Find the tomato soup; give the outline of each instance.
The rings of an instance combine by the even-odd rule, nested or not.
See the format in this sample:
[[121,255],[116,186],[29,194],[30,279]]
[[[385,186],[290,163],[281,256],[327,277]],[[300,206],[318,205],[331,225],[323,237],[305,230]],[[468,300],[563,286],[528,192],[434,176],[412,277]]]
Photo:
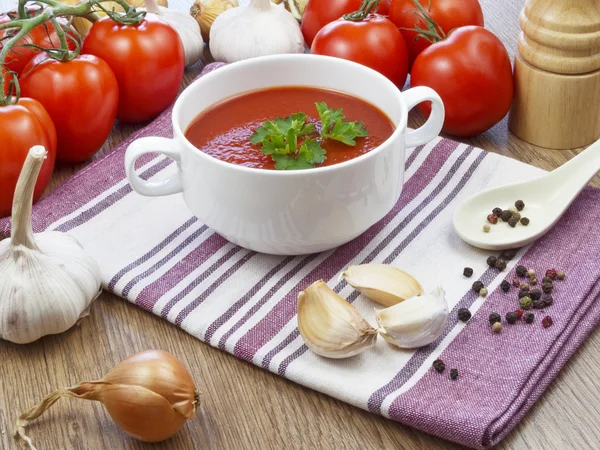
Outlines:
[[362,122],[368,136],[356,138],[356,145],[350,146],[331,139],[324,139],[321,143],[322,148],[326,150],[326,160],[314,167],[333,165],[353,159],[376,148],[391,136],[395,129],[390,119],[378,108],[362,100],[343,93],[330,90],[306,87],[280,87],[249,92],[218,103],[199,115],[188,128],[185,134],[188,140],[201,151],[223,161],[247,167],[265,169],[275,169],[275,165],[270,155],[263,154],[260,144],[256,145],[251,143],[250,138],[266,121],[287,117],[299,112],[307,114],[307,123],[314,123],[318,131],[320,126],[320,118],[315,106],[315,102],[325,102],[329,108],[342,108],[346,121]]

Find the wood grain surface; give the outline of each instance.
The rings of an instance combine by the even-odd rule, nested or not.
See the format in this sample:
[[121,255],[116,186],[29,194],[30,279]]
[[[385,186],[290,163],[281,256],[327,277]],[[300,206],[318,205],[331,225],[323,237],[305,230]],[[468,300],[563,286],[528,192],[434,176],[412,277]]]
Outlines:
[[[48,337],[30,345],[20,346],[0,341],[0,449],[25,448],[22,442],[15,442],[10,435],[16,417],[51,391],[83,381],[99,378],[123,358],[133,353],[153,348],[163,349],[177,355],[189,369],[203,394],[199,415],[170,440],[159,444],[143,444],[128,437],[118,429],[100,404],[72,399],[60,400],[47,414],[30,426],[29,431],[39,450],[166,449],[430,449],[459,449],[459,446],[371,414],[295,384],[244,362],[202,343],[175,326],[116,297],[105,293],[95,302],[90,316],[79,326],[61,335]],[[600,449],[600,397],[597,373],[600,368],[600,333],[596,332],[582,347],[522,422],[498,447],[502,449]],[[508,134],[506,120],[490,131],[465,142],[550,170],[562,164],[578,152],[574,151],[551,151],[533,147]],[[487,26],[498,35],[513,53],[518,33],[518,14],[523,4],[522,0],[482,0]],[[126,137],[138,127],[117,124],[104,149],[108,149]],[[54,187],[81,167],[58,167],[53,182]],[[198,65],[186,71],[186,84],[198,74],[202,67]],[[171,7],[188,8],[190,0],[171,0]],[[417,126],[422,119],[411,115],[410,126]],[[597,177],[593,184],[600,187],[600,181]]]

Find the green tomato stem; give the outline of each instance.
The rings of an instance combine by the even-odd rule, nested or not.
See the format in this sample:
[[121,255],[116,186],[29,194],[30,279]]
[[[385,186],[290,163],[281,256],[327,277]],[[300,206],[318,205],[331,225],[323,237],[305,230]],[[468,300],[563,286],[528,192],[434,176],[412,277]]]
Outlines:
[[346,20],[358,22],[364,20],[370,14],[378,8],[379,2],[381,0],[364,0],[359,10],[345,15],[342,17]]

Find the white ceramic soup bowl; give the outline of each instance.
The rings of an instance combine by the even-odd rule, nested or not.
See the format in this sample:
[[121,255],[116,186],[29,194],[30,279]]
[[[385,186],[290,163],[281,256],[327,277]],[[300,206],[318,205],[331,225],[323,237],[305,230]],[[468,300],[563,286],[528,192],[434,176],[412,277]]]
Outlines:
[[[161,196],[182,193],[187,206],[202,222],[233,243],[258,252],[285,255],[307,254],[331,249],[354,239],[385,216],[399,199],[403,184],[406,148],[424,144],[439,135],[444,119],[444,108],[441,99],[432,89],[420,86],[401,93],[395,85],[379,73],[361,65],[337,58],[305,54],[261,57],[250,59],[220,68],[193,82],[178,98],[172,113],[174,138],[147,137],[136,140],[127,149],[125,161],[128,180],[137,193],[147,196]],[[199,114],[222,100],[249,91],[278,86],[308,86],[341,91],[371,103],[384,112],[396,126],[395,132],[382,144],[368,153],[336,165],[299,171],[277,171],[244,167],[221,161],[202,152],[192,145],[184,135],[188,127]],[[178,173],[166,179],[144,181],[135,173],[134,164],[140,156],[154,152],[160,152],[178,163]],[[433,110],[427,122],[417,130],[407,130],[407,112],[422,101],[432,101]]]

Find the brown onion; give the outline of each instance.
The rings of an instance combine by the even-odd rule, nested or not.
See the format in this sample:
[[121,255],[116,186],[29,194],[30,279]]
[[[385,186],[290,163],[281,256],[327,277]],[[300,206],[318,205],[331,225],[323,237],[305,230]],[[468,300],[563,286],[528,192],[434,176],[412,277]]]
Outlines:
[[189,373],[178,358],[158,349],[135,354],[122,361],[100,380],[82,383],[68,388],[58,390],[45,397],[40,403],[21,415],[17,420],[15,433],[26,441],[32,450],[35,450],[30,438],[25,435],[24,427],[41,415],[61,397],[71,397],[102,402],[117,425],[134,438],[147,442],[158,442],[169,438],[177,432],[187,420],[192,419],[199,403],[199,394]]

